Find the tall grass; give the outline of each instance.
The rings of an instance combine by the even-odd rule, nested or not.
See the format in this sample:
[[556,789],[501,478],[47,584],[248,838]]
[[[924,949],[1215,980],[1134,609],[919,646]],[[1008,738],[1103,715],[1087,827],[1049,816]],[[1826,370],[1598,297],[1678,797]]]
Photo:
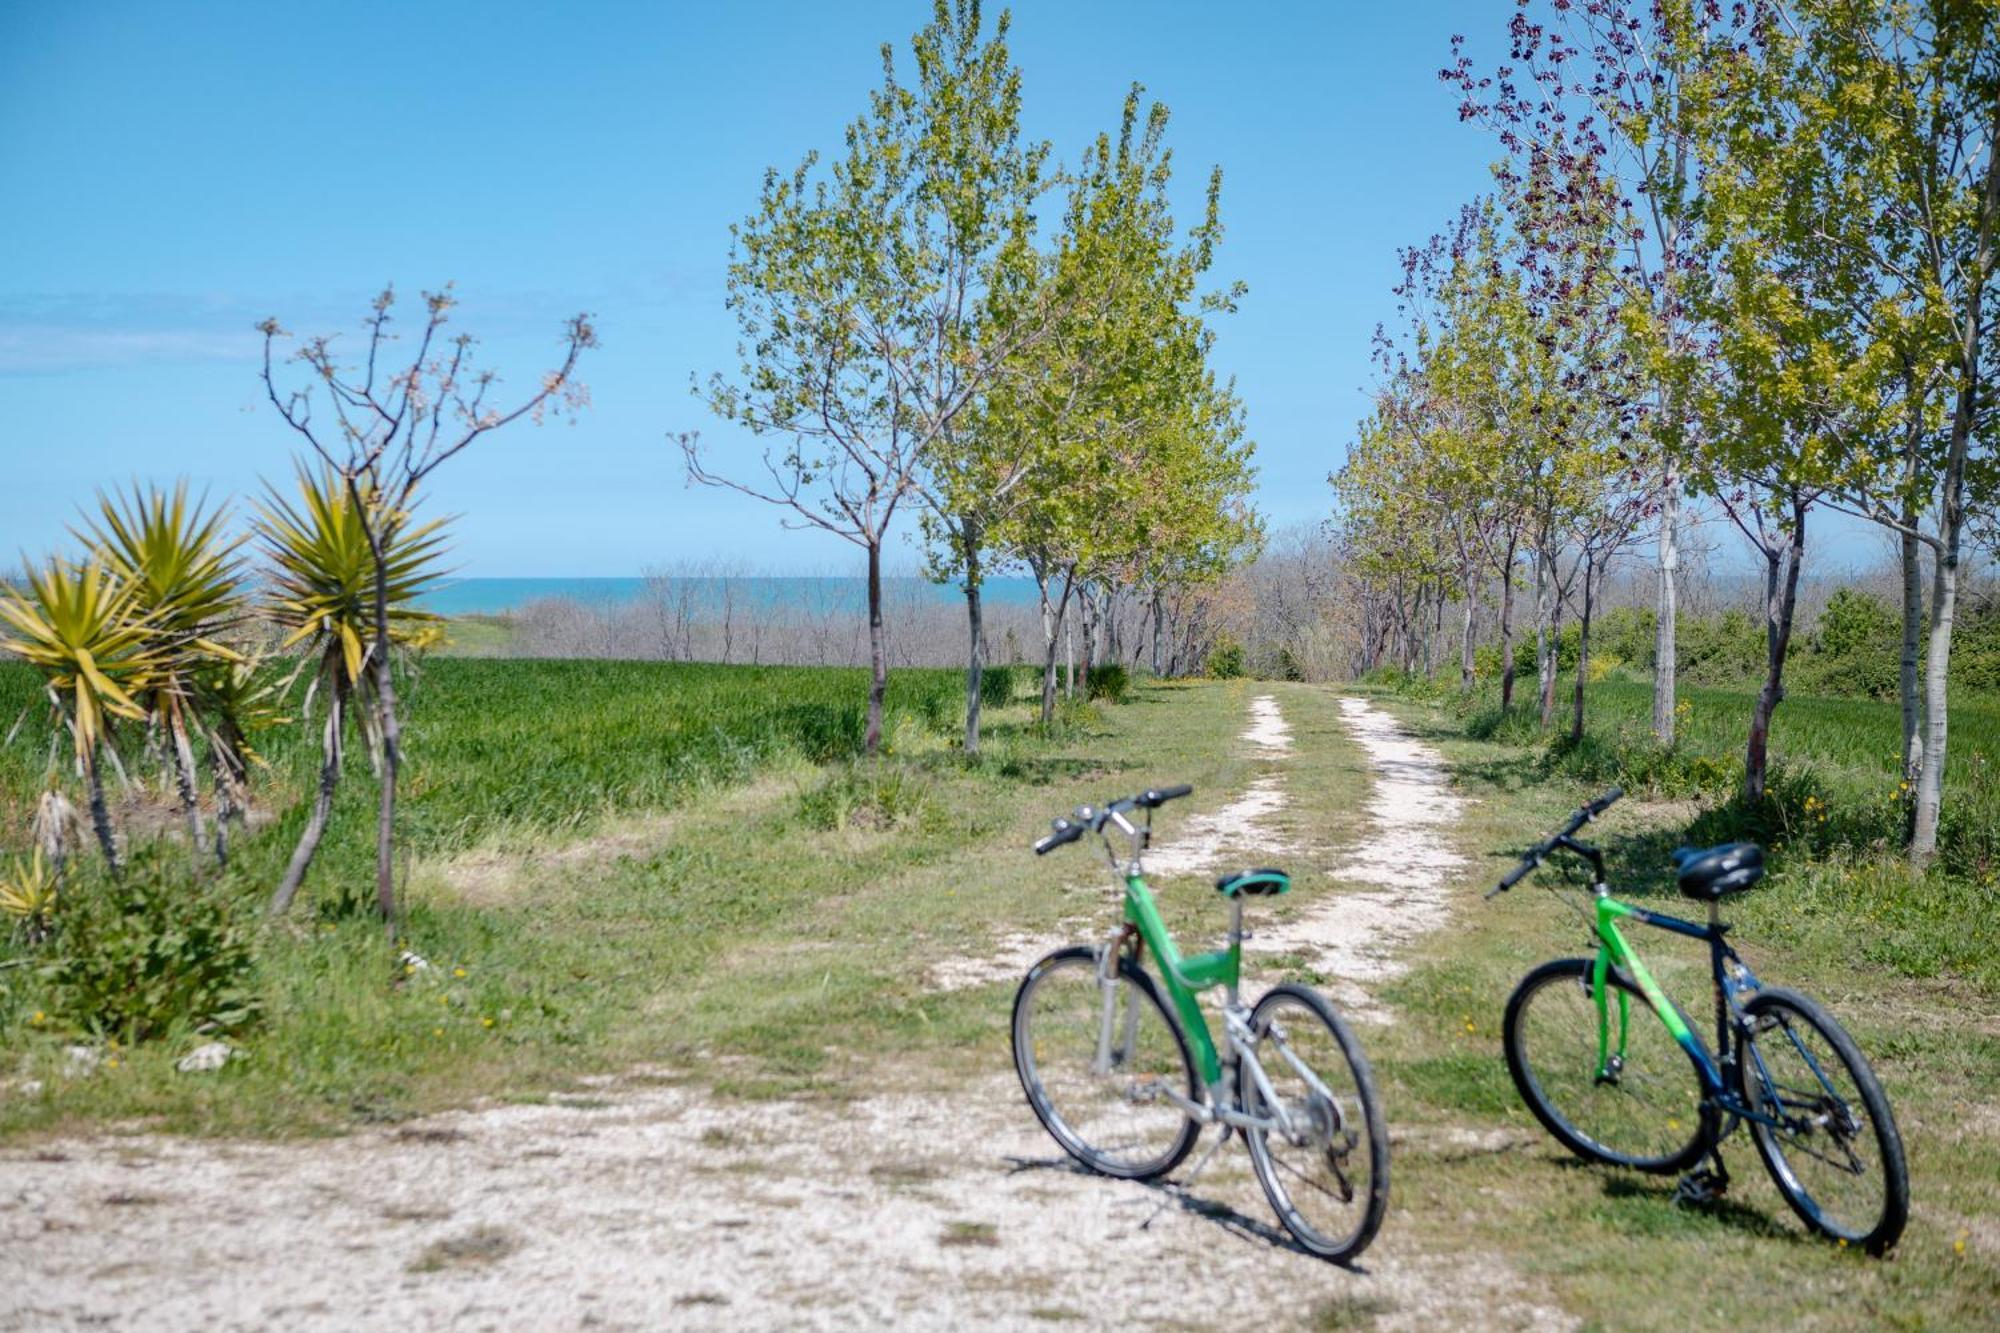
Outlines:
[[[862,753],[867,672],[848,668],[752,667],[585,660],[519,661],[451,658],[430,660],[407,681],[405,797],[401,818],[407,847],[418,855],[461,847],[500,827],[530,827],[549,834],[618,811],[671,805],[692,788],[735,779],[784,756],[822,764]],[[25,847],[30,810],[49,760],[38,685],[28,668],[0,661],[0,736],[26,711],[30,714],[11,744],[0,746],[0,852]],[[254,778],[261,804],[288,812],[242,851],[248,871],[295,835],[304,810],[292,798],[309,786],[317,751],[317,719],[260,737],[270,769]],[[952,731],[963,702],[963,673],[940,669],[894,672],[888,699],[888,735]],[[313,877],[340,880],[373,835],[363,808],[373,801],[370,783],[346,783],[328,847]],[[365,766],[365,753],[354,745],[347,762]]]
[[1586,687],[1587,734],[1571,742],[1566,706],[1552,731],[1542,732],[1531,698],[1503,714],[1484,692],[1468,697],[1428,682],[1378,682],[1450,709],[1471,738],[1520,748],[1520,757],[1502,765],[1511,775],[1568,780],[1592,789],[1618,784],[1634,795],[1691,802],[1686,820],[1619,849],[1618,883],[1639,892],[1670,891],[1667,850],[1676,844],[1705,845],[1746,838],[1774,849],[1774,895],[1760,895],[1749,912],[1760,925],[1807,947],[1842,948],[1912,976],[1954,972],[2000,988],[2000,700],[1962,694],[1953,701],[1945,818],[1937,860],[1919,873],[1902,858],[1911,800],[1900,774],[1900,713],[1894,701],[1790,696],[1775,714],[1772,737],[1773,766],[1766,797],[1753,805],[1742,801],[1743,743],[1755,692],[1717,688],[1682,689],[1676,744],[1663,747],[1650,735],[1651,683],[1613,677]]

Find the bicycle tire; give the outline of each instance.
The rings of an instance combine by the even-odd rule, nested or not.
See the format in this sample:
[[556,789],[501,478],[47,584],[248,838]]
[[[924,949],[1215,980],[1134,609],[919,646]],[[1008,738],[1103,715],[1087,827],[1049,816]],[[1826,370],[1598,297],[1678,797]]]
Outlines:
[[[1119,1144],[1099,1142],[1108,1131],[1092,1128],[1098,1118],[1113,1119],[1121,1103],[1128,1109],[1142,1104],[1131,1094],[1144,1088],[1134,1082],[1144,1072],[1171,1079],[1192,1103],[1202,1101],[1202,1086],[1185,1034],[1163,999],[1153,978],[1127,957],[1119,957],[1118,975],[1127,992],[1123,1002],[1143,1006],[1130,1019],[1134,1032],[1148,1012],[1159,1020],[1159,1028],[1147,1025],[1147,1048],[1141,1061],[1128,1051],[1124,1058],[1133,1068],[1101,1074],[1085,1067],[1081,1079],[1073,1058],[1063,1064],[1063,1101],[1085,1105],[1058,1106],[1044,1058],[1037,1042],[1058,1039],[1057,1032],[1040,1037],[1035,1029],[1038,996],[1054,983],[1079,984],[1086,980],[1097,998],[1098,950],[1076,946],[1055,951],[1032,965],[1016,993],[1011,1028],[1015,1068],[1028,1102],[1045,1129],[1072,1158],[1091,1170],[1114,1178],[1144,1180],[1166,1175],[1183,1161],[1196,1142],[1201,1126],[1170,1102],[1159,1101],[1144,1121],[1144,1129],[1162,1142],[1159,1152],[1121,1153]],[[1102,1116],[1085,1117],[1093,1100]],[[1079,1011],[1082,1024],[1092,1021],[1091,1012]]]
[[[1745,1118],[1766,1169],[1796,1215],[1815,1233],[1879,1256],[1895,1245],[1907,1223],[1909,1208],[1908,1171],[1902,1141],[1886,1095],[1872,1069],[1849,1034],[1815,1000],[1792,990],[1773,988],[1760,991],[1742,1006],[1747,1025],[1739,1068],[1745,1102],[1753,1110],[1772,1115],[1772,1104],[1784,1107],[1788,1100],[1772,1072],[1806,1050],[1791,1022],[1800,1021],[1817,1032],[1844,1067],[1869,1121],[1866,1127],[1854,1121],[1851,1105],[1838,1089],[1827,1087],[1827,1074],[1806,1060],[1796,1060],[1797,1067],[1817,1076],[1814,1084],[1790,1089],[1794,1106],[1803,1095],[1813,1097],[1821,1114],[1788,1135],[1754,1118]],[[1861,1164],[1850,1143],[1867,1127],[1883,1176],[1880,1204],[1854,1220],[1832,1215],[1824,1186],[1817,1195],[1801,1176],[1798,1157],[1821,1160],[1843,1172],[1848,1170],[1837,1160],[1812,1151],[1804,1136],[1827,1134],[1851,1164]],[[1776,1027],[1784,1027],[1789,1040],[1783,1043],[1760,1041]],[[1796,1150],[1787,1152],[1788,1139]]]
[[[1251,1128],[1244,1131],[1254,1171],[1273,1210],[1296,1241],[1313,1254],[1336,1263],[1347,1263],[1367,1248],[1381,1226],[1388,1205],[1390,1178],[1388,1133],[1372,1071],[1357,1039],[1324,997],[1310,987],[1287,982],[1264,994],[1252,1011],[1250,1025],[1261,1049],[1288,1004],[1303,1012],[1292,1022],[1317,1022],[1325,1027],[1348,1077],[1328,1073],[1326,1056],[1307,1066],[1325,1090],[1314,1090],[1287,1065],[1268,1062],[1263,1067],[1275,1086],[1297,1079],[1302,1095],[1290,1099],[1289,1109],[1312,1126],[1309,1133],[1328,1142],[1280,1145],[1285,1160],[1273,1152],[1269,1129]],[[1342,1204],[1336,1215],[1351,1213],[1351,1225],[1336,1224],[1331,1231],[1304,1212],[1301,1195],[1320,1209],[1319,1196]],[[1246,1069],[1239,1067],[1239,1104],[1252,1116],[1265,1115],[1263,1095]],[[1366,1144],[1362,1154],[1346,1117],[1357,1110]],[[1356,1167],[1365,1165],[1368,1177],[1358,1190],[1352,1178]],[[1336,1104],[1350,1086],[1354,1104],[1344,1110]],[[1285,1175],[1298,1178],[1300,1189],[1286,1184]],[[1294,1163],[1291,1148],[1301,1149]]]
[[[1608,982],[1628,997],[1625,1063],[1614,1079],[1599,1079],[1597,1070],[1595,1002],[1590,994],[1595,960],[1574,958],[1550,961],[1526,974],[1510,998],[1503,1023],[1503,1045],[1511,1077],[1531,1112],[1557,1141],[1582,1160],[1655,1174],[1676,1174],[1696,1164],[1715,1142],[1720,1120],[1706,1094],[1699,1061],[1672,1037],[1634,981],[1616,968],[1607,972]],[[1531,1005],[1563,986],[1577,986],[1585,1003],[1551,1021],[1558,1032],[1579,1016],[1588,1022],[1583,1041],[1557,1065],[1552,1050],[1537,1071],[1530,1050]],[[1635,1060],[1630,1043],[1634,1034],[1643,1032],[1647,1050]],[[1621,1146],[1608,1141],[1615,1124],[1620,1138],[1635,1135]],[[1596,1132],[1577,1123],[1588,1120]]]

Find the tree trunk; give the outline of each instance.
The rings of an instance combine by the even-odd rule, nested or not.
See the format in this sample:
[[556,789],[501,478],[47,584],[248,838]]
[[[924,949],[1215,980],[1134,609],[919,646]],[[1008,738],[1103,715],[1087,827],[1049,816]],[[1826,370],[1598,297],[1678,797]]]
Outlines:
[[1044,637],[1044,657],[1042,667],[1041,721],[1045,726],[1053,722],[1057,690],[1059,653],[1061,642],[1061,629],[1067,617],[1067,607],[1073,584],[1073,569],[1065,569],[1063,576],[1063,586],[1060,598],[1052,603],[1049,593],[1050,578],[1046,569],[1037,569],[1036,574],[1040,595]]
[[192,748],[180,708],[176,705],[168,708],[168,719],[177,791],[188,827],[191,844],[191,853],[199,868],[205,847],[205,830],[199,807]]
[[975,521],[968,519],[962,522],[960,531],[965,571],[964,588],[968,620],[968,660],[964,749],[967,756],[975,756],[979,754],[983,679],[986,657],[986,647],[983,618],[979,530]]
[[1514,560],[1517,540],[1510,536],[1507,548],[1507,555],[1501,571],[1501,599],[1499,621],[1501,656],[1501,708],[1504,713],[1512,709],[1516,672],[1512,620],[1514,593]]
[[1581,742],[1585,731],[1586,687],[1589,673],[1590,634],[1594,608],[1595,556],[1587,552],[1582,561],[1583,596],[1580,620],[1579,651],[1573,686],[1573,713],[1570,737],[1572,742]]
[[1676,720],[1678,530],[1680,503],[1680,480],[1676,462],[1669,456],[1664,467],[1658,548],[1658,592],[1652,730],[1662,745],[1673,744]]
[[122,874],[122,864],[104,790],[100,763],[95,756],[90,756],[85,763],[92,826],[107,864],[114,878]]
[[1915,783],[1920,772],[1923,746],[1920,670],[1924,614],[1922,579],[1923,546],[1918,534],[1921,517],[1917,486],[1922,469],[1925,399],[1919,388],[1915,368],[1906,359],[1904,370],[1905,404],[1908,418],[1903,444],[1899,554],[1902,583],[1902,637],[1899,664],[1899,700],[1901,705],[1903,773],[1906,782]]
[[1165,632],[1164,594],[1157,582],[1153,587],[1151,603],[1152,619],[1151,672],[1156,678],[1162,676],[1164,652]]
[[218,867],[227,870],[229,854],[229,823],[241,817],[242,810],[239,795],[243,788],[237,762],[227,755],[223,745],[211,733],[211,756],[216,805],[216,818],[213,845]]
[[368,527],[374,563],[375,699],[381,756],[377,821],[376,906],[388,938],[394,942],[397,925],[397,909],[394,875],[394,824],[401,759],[400,730],[393,676],[385,554],[394,529],[377,532],[372,521]]
[[314,808],[268,908],[269,915],[279,916],[288,909],[302,884],[329,822],[341,770],[344,718],[346,700],[344,689],[337,687],[329,706],[323,741],[323,759]]
[[1767,640],[1767,673],[1755,705],[1746,748],[1745,801],[1752,804],[1762,801],[1767,790],[1769,729],[1776,708],[1784,697],[1783,674],[1793,628],[1801,566],[1804,554],[1806,503],[1796,491],[1791,497],[1792,529],[1790,541],[1780,548],[1765,548],[1766,574],[1765,624]]
[[1088,701],[1090,676],[1095,662],[1096,639],[1100,628],[1100,617],[1096,597],[1088,584],[1080,590],[1079,600],[1082,647],[1078,676],[1079,696]]
[[1913,501],[1905,505],[1903,520],[1905,530],[1900,535],[1900,555],[1902,579],[1902,639],[1899,664],[1899,687],[1903,732],[1903,762],[1905,779],[1914,783],[1921,769],[1924,745],[1920,677],[1924,623],[1924,603],[1922,583],[1922,545],[1915,531],[1919,518]]
[[868,632],[871,672],[864,750],[868,756],[878,755],[882,739],[887,678],[887,664],[881,574],[881,544],[879,538],[868,541],[867,549]]
[[1551,594],[1553,579],[1546,550],[1538,550],[1536,576],[1537,622],[1536,634],[1537,650],[1537,678],[1540,725],[1544,730],[1552,724],[1558,646],[1555,633],[1557,620]]
[[1913,863],[1922,866],[1935,854],[1946,765],[1948,669],[1951,654],[1963,530],[1967,516],[1965,490],[1968,455],[1982,393],[1981,360],[1988,353],[1983,318],[1983,296],[1995,266],[1995,226],[2000,217],[2000,142],[2000,103],[1992,108],[1987,144],[1988,158],[1975,256],[1971,264],[1963,317],[1958,332],[1958,382],[1940,504],[1940,542],[1936,550],[1930,628],[1925,664],[1924,743],[1910,853]]
[[1473,688],[1475,675],[1475,644],[1477,592],[1474,579],[1469,575],[1465,581],[1465,602],[1463,617],[1460,662],[1462,691],[1469,693]]

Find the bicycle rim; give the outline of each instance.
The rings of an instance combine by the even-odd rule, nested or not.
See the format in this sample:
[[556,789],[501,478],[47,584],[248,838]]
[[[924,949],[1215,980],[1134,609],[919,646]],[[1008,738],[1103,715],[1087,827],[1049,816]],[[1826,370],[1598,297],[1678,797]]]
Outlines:
[[1146,1179],[1171,1171],[1192,1147],[1200,1127],[1163,1094],[1172,1092],[1198,1102],[1199,1086],[1190,1051],[1149,977],[1123,958],[1113,983],[1110,1040],[1103,1043],[1105,1004],[1095,951],[1082,947],[1055,952],[1032,967],[1017,995],[1013,1021],[1014,1060],[1025,1094],[1040,1120],[1065,1151],[1091,1169],[1121,1178]]
[[1901,1145],[1886,1099],[1866,1062],[1836,1023],[1805,998],[1781,991],[1766,991],[1744,1006],[1751,1025],[1743,1041],[1742,1076],[1744,1099],[1752,1109],[1781,1123],[1775,1126],[1749,1120],[1753,1138],[1774,1181],[1800,1218],[1823,1235],[1880,1253],[1896,1241],[1907,1217],[1907,1180]]
[[1712,1114],[1706,1110],[1703,1082],[1692,1056],[1677,1042],[1635,987],[1614,972],[1608,976],[1608,1063],[1599,1063],[1599,1013],[1592,993],[1592,961],[1573,958],[1543,965],[1525,978],[1510,1001],[1503,1026],[1509,1069],[1528,1107],[1559,1142],[1586,1160],[1655,1173],[1673,1173],[1694,1164],[1706,1149]]
[[1242,1105],[1252,1116],[1273,1117],[1280,1109],[1290,1129],[1249,1129],[1245,1135],[1256,1174],[1278,1218],[1303,1247],[1324,1258],[1343,1262],[1364,1250],[1379,1227],[1387,1202],[1389,1179],[1388,1145],[1378,1098],[1367,1062],[1355,1040],[1322,997],[1305,987],[1279,986],[1260,1000],[1251,1017],[1256,1057],[1277,1098],[1274,1109],[1245,1065],[1240,1077]]

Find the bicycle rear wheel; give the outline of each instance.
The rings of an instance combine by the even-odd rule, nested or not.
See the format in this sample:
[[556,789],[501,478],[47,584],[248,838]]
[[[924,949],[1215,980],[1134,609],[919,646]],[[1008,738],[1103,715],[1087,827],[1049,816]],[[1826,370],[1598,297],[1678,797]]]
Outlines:
[[1122,955],[1106,996],[1096,949],[1075,946],[1048,955],[1031,968],[1017,992],[1012,1021],[1013,1054],[1026,1098],[1046,1129],[1073,1158],[1096,1172],[1124,1179],[1148,1179],[1168,1173],[1187,1156],[1201,1127],[1164,1094],[1170,1091],[1198,1104],[1201,1085],[1184,1035],[1168,1010],[1151,976]]
[[1389,1187],[1388,1135],[1371,1071],[1357,1041],[1325,999],[1309,987],[1287,984],[1273,988],[1255,1006],[1249,1022],[1255,1038],[1255,1058],[1271,1085],[1279,1106],[1271,1107],[1246,1065],[1239,1073],[1240,1102],[1249,1116],[1272,1117],[1280,1107],[1293,1130],[1249,1128],[1244,1133],[1258,1180],[1279,1219],[1302,1247],[1321,1257],[1342,1263],[1361,1253],[1374,1238],[1386,1211]]
[[1568,959],[1549,962],[1527,974],[1510,999],[1503,1022],[1503,1043],[1512,1078],[1532,1113],[1559,1142],[1586,1161],[1670,1175],[1694,1165],[1712,1142],[1716,1116],[1708,1106],[1696,1058],[1676,1041],[1633,982],[1616,970],[1607,973],[1610,1068],[1600,1067],[1598,1011],[1592,989],[1594,960]]
[[1775,1126],[1745,1118],[1765,1166],[1794,1211],[1813,1231],[1880,1256],[1897,1242],[1908,1218],[1908,1178],[1902,1143],[1885,1093],[1852,1039],[1815,1001],[1795,992],[1777,988],[1762,991],[1742,1006],[1750,1027],[1744,1036],[1740,1070],[1745,1101],[1751,1110],[1780,1122]]

